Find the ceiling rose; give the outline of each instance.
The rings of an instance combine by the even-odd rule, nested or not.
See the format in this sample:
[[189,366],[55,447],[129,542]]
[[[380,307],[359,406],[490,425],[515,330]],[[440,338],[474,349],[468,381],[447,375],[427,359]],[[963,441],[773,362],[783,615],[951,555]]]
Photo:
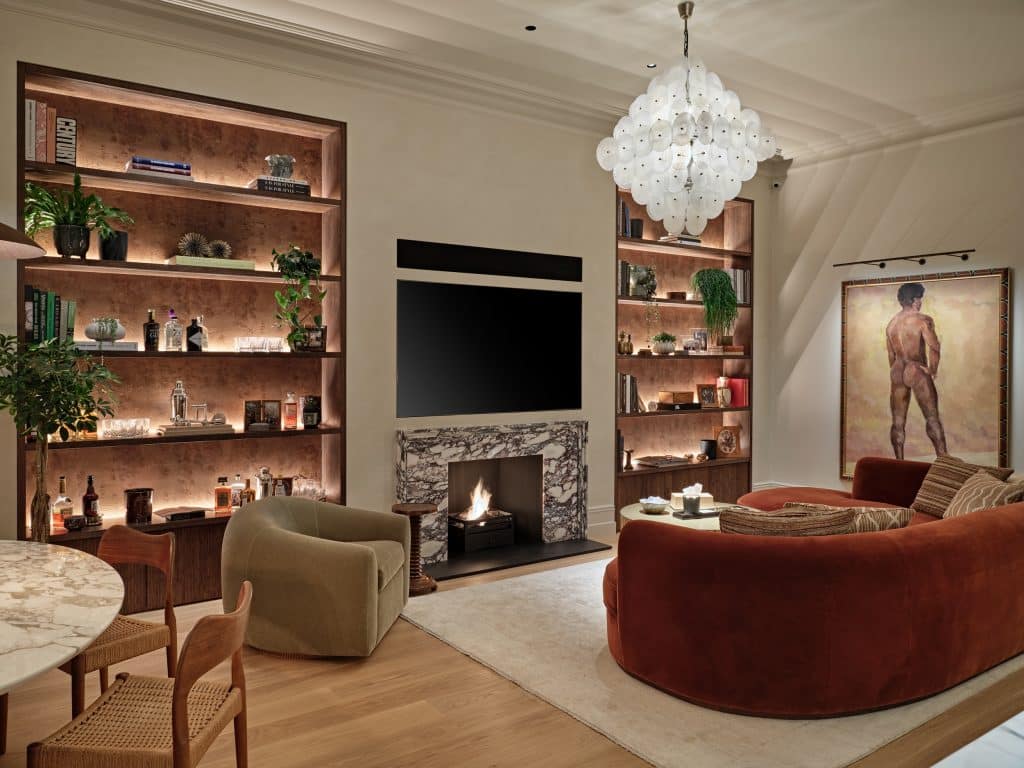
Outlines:
[[597,160],[602,169],[612,172],[616,185],[630,192],[636,203],[644,205],[651,220],[662,221],[667,231],[675,236],[685,231],[699,236],[708,222],[722,212],[725,202],[738,196],[742,183],[755,176],[758,162],[776,154],[776,137],[763,133],[759,114],[748,108],[742,109],[738,95],[725,88],[717,74],[708,71],[700,59],[690,61],[688,54],[688,20],[693,14],[694,2],[683,2],[677,7],[684,22],[684,54],[682,62],[652,79],[645,93],[638,96],[614,128],[613,135],[602,140],[597,147]]

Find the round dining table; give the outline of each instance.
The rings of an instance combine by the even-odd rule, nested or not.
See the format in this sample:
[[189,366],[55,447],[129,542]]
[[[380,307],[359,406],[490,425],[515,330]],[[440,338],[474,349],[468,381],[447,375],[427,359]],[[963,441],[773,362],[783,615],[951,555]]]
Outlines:
[[110,625],[120,610],[124,595],[124,586],[121,577],[110,565],[87,553],[65,547],[24,541],[0,541],[0,755],[5,752],[7,724],[7,694],[13,688],[44,672],[59,666],[76,655],[90,644]]

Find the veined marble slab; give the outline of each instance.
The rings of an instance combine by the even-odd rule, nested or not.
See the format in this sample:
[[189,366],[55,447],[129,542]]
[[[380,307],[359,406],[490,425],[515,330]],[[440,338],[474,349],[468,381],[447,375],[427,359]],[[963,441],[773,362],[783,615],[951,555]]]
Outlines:
[[124,592],[123,580],[113,568],[92,555],[65,547],[18,541],[0,541],[0,693],[4,693],[38,674],[62,664],[86,647],[109,626],[121,608]]

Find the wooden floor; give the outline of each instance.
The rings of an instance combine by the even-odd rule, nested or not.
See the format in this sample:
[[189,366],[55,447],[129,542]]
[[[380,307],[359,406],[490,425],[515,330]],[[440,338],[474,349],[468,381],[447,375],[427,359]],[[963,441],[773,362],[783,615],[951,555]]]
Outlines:
[[[251,768],[399,768],[410,765],[424,768],[577,767],[612,768],[649,765],[585,725],[401,619],[389,632],[371,658],[359,660],[307,660],[283,658],[246,648],[245,663],[249,696],[249,752]],[[883,768],[887,766],[928,766],[1024,708],[1024,676],[1008,679],[986,698],[979,694],[856,764],[858,768]],[[11,692],[8,753],[0,759],[0,768],[24,767],[26,745],[52,732],[70,718],[70,680],[56,669]],[[604,552],[444,582],[442,591],[609,557],[613,552]],[[235,765],[230,727],[215,743],[202,763],[205,768],[224,768]],[[182,639],[201,616],[221,609],[218,603],[206,603],[178,608],[179,629]],[[155,653],[112,670],[155,675],[165,674],[163,654]],[[95,673],[88,680],[87,700],[99,694]],[[615,545],[615,534],[591,536]],[[227,666],[210,673],[227,679]]]

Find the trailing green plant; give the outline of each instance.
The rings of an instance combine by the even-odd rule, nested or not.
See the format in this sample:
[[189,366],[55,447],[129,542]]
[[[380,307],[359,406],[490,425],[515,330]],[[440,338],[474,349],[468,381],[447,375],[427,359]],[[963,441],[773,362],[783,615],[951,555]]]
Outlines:
[[26,234],[32,238],[38,231],[60,225],[80,226],[96,230],[104,240],[114,233],[109,221],[116,221],[126,225],[134,224],[134,220],[124,210],[104,204],[101,198],[95,194],[86,195],[82,192],[80,175],[75,172],[73,185],[70,190],[60,189],[53,191],[30,181],[25,181],[25,199],[23,212]]
[[643,271],[638,274],[635,285],[644,299],[645,317],[646,323],[649,329],[660,321],[660,308],[655,297],[657,286],[656,268],[651,265],[643,267]]
[[694,276],[692,282],[694,289],[701,295],[704,307],[704,324],[711,338],[718,339],[729,334],[738,314],[738,306],[736,294],[730,277],[724,270],[716,268],[700,269]]
[[284,290],[275,291],[275,297],[278,307],[276,318],[281,324],[290,328],[286,338],[290,347],[294,350],[308,344],[309,338],[308,326],[322,328],[321,305],[326,293],[320,286],[321,261],[310,252],[290,243],[288,250],[281,252],[273,250],[272,266],[281,274],[285,282]]
[[24,438],[35,435],[35,463],[36,485],[31,507],[31,523],[33,539],[45,542],[49,535],[49,495],[47,491],[46,473],[49,435],[56,435],[65,441],[78,431],[95,431],[98,417],[113,415],[113,397],[110,387],[119,381],[115,374],[94,358],[78,350],[73,342],[52,340],[36,344],[25,344],[16,337],[0,334],[0,410],[9,411],[19,435]]
[[652,341],[655,342],[674,343],[678,337],[669,333],[662,331],[652,337]]

